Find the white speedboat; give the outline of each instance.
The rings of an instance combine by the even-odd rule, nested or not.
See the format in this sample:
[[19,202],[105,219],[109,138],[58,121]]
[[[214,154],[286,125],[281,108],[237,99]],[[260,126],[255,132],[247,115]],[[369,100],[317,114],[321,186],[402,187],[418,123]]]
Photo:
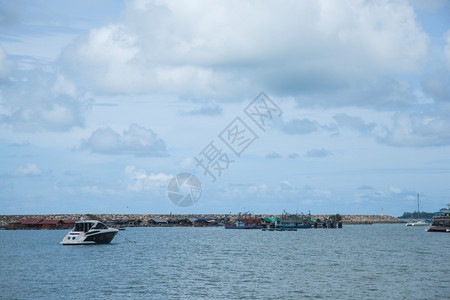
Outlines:
[[83,220],[75,223],[75,227],[65,236],[61,244],[66,245],[82,245],[101,244],[105,244],[110,243],[115,236],[118,232],[118,229],[108,227],[99,221],[95,220]]

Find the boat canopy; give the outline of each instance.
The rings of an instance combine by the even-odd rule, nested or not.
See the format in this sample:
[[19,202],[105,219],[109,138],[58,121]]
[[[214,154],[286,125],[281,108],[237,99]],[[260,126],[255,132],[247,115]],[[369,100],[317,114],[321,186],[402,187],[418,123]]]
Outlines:
[[90,230],[94,225],[96,223],[92,222],[77,222],[76,224],[75,222],[75,226],[73,230],[73,231],[78,232],[86,232]]
[[86,232],[90,230],[91,229],[108,229],[108,227],[102,223],[97,221],[82,221],[80,222],[76,222],[73,231],[76,232]]

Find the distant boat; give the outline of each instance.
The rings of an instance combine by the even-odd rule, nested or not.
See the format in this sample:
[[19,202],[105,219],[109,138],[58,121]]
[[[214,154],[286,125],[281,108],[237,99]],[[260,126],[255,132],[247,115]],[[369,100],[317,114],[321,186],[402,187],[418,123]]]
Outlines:
[[250,213],[246,213],[242,214],[239,213],[235,221],[233,222],[225,222],[224,225],[225,229],[263,229],[262,220],[260,217],[252,217]]
[[282,229],[289,230],[304,229],[311,228],[311,219],[310,217],[308,218],[303,215],[299,216],[298,214],[290,214],[284,211],[280,220],[276,220],[274,226],[277,229],[284,230]]
[[417,214],[417,219],[413,221],[408,222],[406,225],[407,226],[428,226],[429,224],[425,222],[419,220],[419,211],[420,213],[419,206],[419,192],[417,195],[417,207],[418,205]]
[[417,220],[413,220],[415,221],[411,221],[406,224],[406,226],[428,226],[429,224],[425,222]]
[[79,221],[75,223],[75,227],[66,235],[61,243],[63,245],[81,245],[102,244],[106,244],[110,243],[115,236],[119,230],[114,228],[110,228],[105,225],[99,221],[95,220],[88,220],[84,221]]

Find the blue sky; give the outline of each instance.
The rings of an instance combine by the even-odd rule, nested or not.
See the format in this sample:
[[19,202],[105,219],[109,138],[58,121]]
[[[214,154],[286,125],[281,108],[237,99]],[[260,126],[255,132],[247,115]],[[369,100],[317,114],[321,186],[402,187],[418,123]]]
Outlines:
[[[450,1],[285,1],[143,1],[0,1],[0,214],[65,213],[233,213],[241,211],[264,213],[298,212],[356,214],[386,214],[397,216],[416,209],[416,195],[420,192],[422,209],[433,212],[450,201]],[[167,197],[167,184],[174,175],[187,172],[196,175],[203,187],[201,198],[191,207],[178,207]],[[263,91],[279,109],[263,130],[245,114],[245,108]],[[219,136],[230,131],[237,117],[255,137],[238,156]],[[211,142],[230,163],[220,173],[211,166],[216,176],[215,182],[197,163]]]

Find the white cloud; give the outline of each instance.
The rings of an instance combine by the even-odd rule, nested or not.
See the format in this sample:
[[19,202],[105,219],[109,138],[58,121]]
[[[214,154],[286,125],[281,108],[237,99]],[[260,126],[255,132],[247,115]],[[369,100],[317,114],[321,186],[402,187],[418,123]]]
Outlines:
[[131,124],[128,130],[124,130],[122,135],[118,133],[109,127],[95,130],[87,140],[82,141],[81,149],[85,150],[89,150],[94,153],[118,155],[154,156],[166,156],[167,154],[165,142],[157,137],[157,134],[150,129],[147,129],[136,124]]
[[38,176],[42,174],[42,172],[40,168],[34,163],[29,163],[23,166],[20,166],[12,172],[12,175],[18,177],[34,176]]
[[81,38],[65,49],[61,59],[67,71],[78,75],[78,79],[84,84],[98,90],[108,92],[165,92],[194,97],[232,98],[237,92],[245,90],[267,90],[295,94],[326,89],[340,89],[363,84],[391,72],[400,73],[415,71],[426,56],[428,39],[417,22],[412,7],[405,2],[392,1],[374,2],[293,1],[280,5],[274,2],[234,1],[197,1],[186,3],[170,1],[134,1],[127,5],[122,23],[91,30],[88,36]]
[[144,170],[137,170],[135,166],[130,165],[124,168],[124,174],[127,178],[128,182],[128,191],[140,192],[144,190],[160,189],[168,184],[169,180],[174,176],[162,173],[148,173]]
[[[76,48],[68,47],[64,53],[64,61],[68,69],[79,69],[82,79],[102,90],[113,92],[119,91],[126,92],[138,91],[143,83],[143,79],[140,73],[139,64],[136,60],[140,50],[135,45],[136,39],[130,31],[122,25],[109,25],[109,26],[91,30],[88,36],[83,39]],[[148,78],[147,82],[151,82],[150,78]]]
[[67,131],[74,127],[82,127],[84,124],[84,112],[89,108],[89,100],[83,95],[78,92],[73,83],[62,75],[49,71],[37,68],[25,71],[14,70],[14,76],[10,76],[5,83],[0,95],[0,123],[16,131],[34,132],[39,131]]
[[438,111],[422,113],[399,113],[394,116],[394,125],[386,129],[386,135],[378,139],[383,143],[385,143],[391,146],[422,147],[426,147],[450,145],[450,120],[448,117],[450,113],[450,109],[443,107]]

